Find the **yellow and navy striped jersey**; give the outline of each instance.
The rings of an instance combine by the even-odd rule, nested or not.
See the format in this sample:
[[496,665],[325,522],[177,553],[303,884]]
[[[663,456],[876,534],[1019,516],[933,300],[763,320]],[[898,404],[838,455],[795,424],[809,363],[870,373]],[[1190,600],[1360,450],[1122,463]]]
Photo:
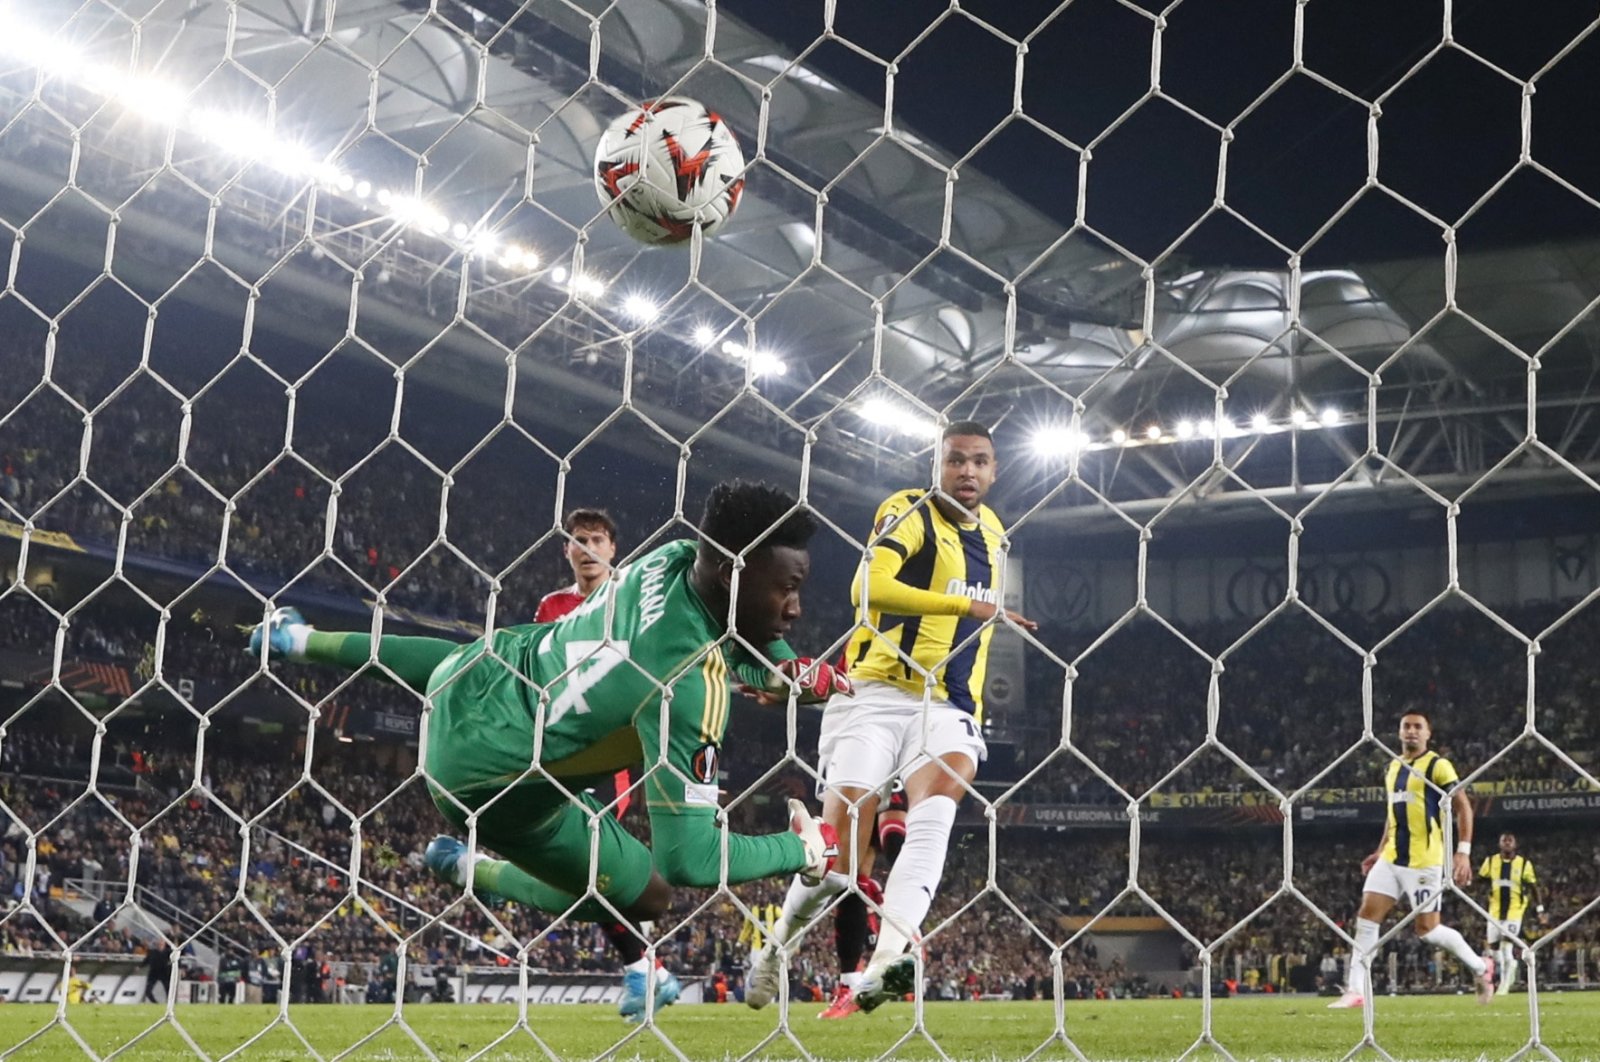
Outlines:
[[1003,526],[992,510],[980,503],[975,524],[953,523],[945,517],[925,490],[896,492],[877,509],[870,565],[876,571],[891,570],[895,581],[925,594],[942,595],[931,613],[896,614],[867,592],[860,595],[859,622],[872,625],[857,628],[846,651],[851,677],[891,683],[921,697],[927,674],[935,678],[934,694],[981,721],[988,648],[993,629],[966,615],[970,599],[999,604],[995,572],[1004,562],[1002,547]]
[[1491,881],[1488,909],[1490,917],[1498,921],[1520,921],[1529,901],[1528,886],[1538,883],[1531,861],[1520,855],[1507,859],[1498,852],[1483,861],[1478,875]]
[[754,922],[747,918],[741,926],[736,943],[741,946],[749,946],[752,950],[760,948],[771,935],[776,923],[782,915],[782,908],[776,903],[761,904],[756,903],[751,905],[751,913],[754,917]]
[[1449,761],[1435,752],[1427,751],[1410,761],[1396,759],[1386,771],[1385,786],[1389,802],[1388,838],[1382,858],[1398,866],[1423,867],[1442,866],[1444,862],[1444,843],[1441,807],[1447,788],[1458,781],[1457,773]]

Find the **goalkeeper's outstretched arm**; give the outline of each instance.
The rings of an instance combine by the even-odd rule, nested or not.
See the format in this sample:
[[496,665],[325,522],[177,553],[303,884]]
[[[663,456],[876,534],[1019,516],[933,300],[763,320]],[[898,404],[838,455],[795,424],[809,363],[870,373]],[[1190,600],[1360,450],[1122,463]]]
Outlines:
[[396,680],[419,693],[426,693],[429,680],[438,664],[460,647],[458,643],[439,638],[383,635],[374,646],[370,632],[322,632],[306,624],[298,611],[291,608],[280,608],[250,632],[249,653],[257,656],[265,650],[269,658],[321,663],[356,671],[375,661],[382,667],[373,674]]
[[[682,673],[663,702],[651,700],[633,718],[648,775],[645,790],[656,870],[672,885],[712,887],[723,882],[723,831],[718,821],[721,744],[732,699],[719,653]],[[735,883],[798,872],[821,879],[837,854],[837,836],[793,801],[789,831],[763,835],[726,834],[726,881]]]

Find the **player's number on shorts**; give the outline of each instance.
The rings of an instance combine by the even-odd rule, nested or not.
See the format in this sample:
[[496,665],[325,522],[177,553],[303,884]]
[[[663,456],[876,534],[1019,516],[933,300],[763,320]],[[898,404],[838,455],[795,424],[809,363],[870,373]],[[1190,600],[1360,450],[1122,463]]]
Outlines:
[[1414,896],[1413,906],[1417,908],[1421,908],[1429,902],[1432,890],[1427,888],[1415,889]]
[[551,703],[547,724],[552,726],[572,710],[584,715],[591,710],[584,696],[613,669],[628,659],[629,643],[625,641],[576,640],[565,645],[566,662],[569,672],[560,693]]

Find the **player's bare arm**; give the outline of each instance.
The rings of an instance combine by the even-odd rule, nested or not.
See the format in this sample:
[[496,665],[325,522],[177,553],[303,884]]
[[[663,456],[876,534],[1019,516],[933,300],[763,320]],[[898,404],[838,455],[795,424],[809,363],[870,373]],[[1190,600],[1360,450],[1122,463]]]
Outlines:
[[1468,886],[1472,880],[1472,871],[1470,856],[1474,826],[1474,810],[1465,785],[1457,786],[1451,797],[1452,809],[1456,825],[1457,847],[1452,860],[1452,878],[1457,886]]

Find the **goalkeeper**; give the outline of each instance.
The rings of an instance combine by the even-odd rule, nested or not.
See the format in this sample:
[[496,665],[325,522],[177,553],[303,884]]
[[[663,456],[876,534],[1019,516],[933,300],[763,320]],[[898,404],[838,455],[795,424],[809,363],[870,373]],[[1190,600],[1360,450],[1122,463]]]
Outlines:
[[[251,634],[251,652],[260,653],[265,629],[270,655],[359,669],[375,657],[396,679],[431,697],[422,763],[435,805],[455,829],[464,830],[475,813],[480,842],[505,858],[477,857],[473,887],[552,913],[567,911],[593,890],[635,925],[666,913],[674,886],[715,886],[723,880],[717,779],[732,683],[786,692],[794,684],[806,701],[820,701],[847,682],[825,663],[797,659],[781,637],[801,613],[799,590],[809,570],[807,546],[816,524],[786,493],[764,485],[735,482],[713,488],[700,527],[702,539],[669,542],[617,571],[572,614],[554,623],[504,629],[465,646],[435,638],[382,636],[374,654],[369,634],[318,632],[291,610],[281,609]],[[819,881],[833,865],[838,843],[831,829],[792,800],[790,830],[763,836],[728,836],[726,880],[731,883],[797,872]],[[653,835],[650,849],[626,832],[584,789],[642,758],[649,770],[642,782]],[[467,879],[469,851],[444,836],[428,846],[429,870],[459,887]],[[591,894],[573,913],[580,921],[616,920]],[[728,636],[762,647],[777,675]],[[735,595],[733,562],[727,554],[744,555]],[[591,828],[600,834],[591,867]]]

